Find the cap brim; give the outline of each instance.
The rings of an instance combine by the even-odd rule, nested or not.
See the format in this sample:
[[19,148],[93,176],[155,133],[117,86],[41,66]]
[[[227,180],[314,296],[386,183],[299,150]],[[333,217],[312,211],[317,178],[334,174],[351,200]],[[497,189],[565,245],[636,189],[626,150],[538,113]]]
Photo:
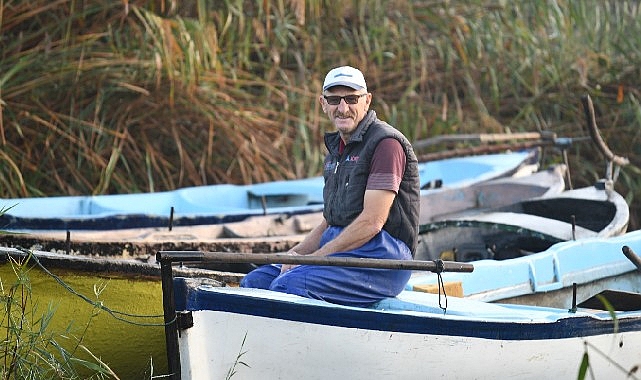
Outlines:
[[364,87],[351,82],[339,81],[327,85],[323,87],[323,91],[324,91],[332,87],[339,86],[344,86],[352,88],[356,90],[361,90],[366,88]]

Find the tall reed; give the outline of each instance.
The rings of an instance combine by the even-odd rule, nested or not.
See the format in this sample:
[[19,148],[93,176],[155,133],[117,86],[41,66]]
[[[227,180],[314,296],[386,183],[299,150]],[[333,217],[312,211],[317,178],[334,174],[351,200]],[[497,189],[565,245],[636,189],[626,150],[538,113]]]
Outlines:
[[[639,5],[637,1],[551,0],[534,2],[369,0],[244,0],[206,1],[134,0],[118,2],[84,1],[0,0],[0,146],[0,197],[157,191],[185,186],[220,183],[245,183],[319,175],[323,153],[323,133],[331,128],[317,101],[324,73],[335,65],[350,64],[363,68],[374,97],[374,110],[413,140],[449,133],[524,131],[549,131],[565,137],[587,136],[580,97],[589,92],[597,108],[598,125],[613,151],[631,159],[616,186],[632,203],[641,193],[639,170],[639,61]],[[588,143],[576,143],[569,153],[576,184],[589,184],[604,174],[605,162]],[[632,207],[634,229],[638,210]]]

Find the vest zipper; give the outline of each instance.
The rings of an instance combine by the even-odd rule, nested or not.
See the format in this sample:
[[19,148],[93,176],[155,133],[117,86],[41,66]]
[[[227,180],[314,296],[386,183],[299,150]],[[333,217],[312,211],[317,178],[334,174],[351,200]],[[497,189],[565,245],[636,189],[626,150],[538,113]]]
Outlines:
[[[334,180],[335,184],[334,185],[334,191],[333,189],[334,196],[332,199],[332,205],[337,203],[337,197],[336,195],[338,191],[340,184],[336,178]],[[334,171],[334,175],[336,175],[341,161],[343,158],[345,151],[343,151],[343,153],[337,155],[336,165]],[[332,206],[330,209],[333,210],[335,207]]]

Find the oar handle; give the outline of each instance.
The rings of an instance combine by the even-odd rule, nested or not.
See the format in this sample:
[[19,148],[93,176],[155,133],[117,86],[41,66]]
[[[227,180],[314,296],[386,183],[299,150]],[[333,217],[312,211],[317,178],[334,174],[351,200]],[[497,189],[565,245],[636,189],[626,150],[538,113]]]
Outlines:
[[438,272],[473,272],[473,264],[448,261],[430,261],[408,260],[379,259],[367,258],[303,256],[299,255],[219,252],[189,251],[160,251],[157,255],[157,262],[200,262],[233,263],[276,264],[303,265],[331,266],[362,267],[380,269],[419,270]]
[[622,249],[623,254],[636,266],[639,271],[641,271],[641,258],[628,246],[623,246]]

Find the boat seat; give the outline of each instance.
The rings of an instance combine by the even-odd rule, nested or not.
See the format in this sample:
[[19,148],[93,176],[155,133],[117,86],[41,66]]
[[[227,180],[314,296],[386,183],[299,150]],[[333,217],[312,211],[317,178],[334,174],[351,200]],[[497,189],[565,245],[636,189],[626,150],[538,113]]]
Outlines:
[[417,284],[413,286],[410,290],[423,292],[428,293],[439,294],[439,292],[443,292],[448,296],[458,297],[460,298],[464,297],[463,285],[463,281],[447,281],[449,282],[444,282],[442,287],[438,284]]
[[254,209],[261,209],[281,207],[289,207],[304,206],[308,205],[309,195],[304,193],[284,193],[280,192],[279,193],[247,191],[249,208]]

